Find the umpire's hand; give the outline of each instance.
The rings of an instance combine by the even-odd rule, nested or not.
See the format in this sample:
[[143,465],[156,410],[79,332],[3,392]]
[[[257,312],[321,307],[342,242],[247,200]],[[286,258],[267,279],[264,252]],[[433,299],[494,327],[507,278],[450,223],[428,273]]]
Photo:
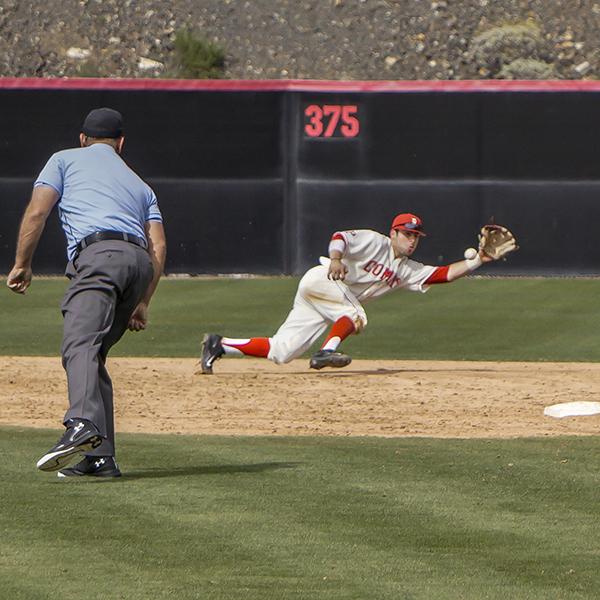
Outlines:
[[7,285],[14,293],[24,294],[31,282],[32,278],[32,268],[23,268],[13,267],[7,278]]
[[140,302],[135,309],[129,320],[128,327],[129,331],[140,331],[145,329],[147,325],[148,317],[148,307],[146,303]]

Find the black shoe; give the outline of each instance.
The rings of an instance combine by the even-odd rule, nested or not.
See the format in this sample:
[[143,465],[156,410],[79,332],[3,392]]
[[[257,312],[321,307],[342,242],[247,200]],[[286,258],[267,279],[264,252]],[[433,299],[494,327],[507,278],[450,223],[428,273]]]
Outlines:
[[121,477],[121,472],[113,456],[102,457],[98,456],[86,456],[83,460],[73,467],[63,469],[58,472],[58,477],[61,478],[87,476],[109,478]]
[[68,464],[77,454],[86,452],[98,447],[103,442],[103,437],[94,424],[87,420],[77,419],[70,419],[64,424],[67,428],[65,432],[57,444],[50,449],[37,463],[37,468],[43,471],[54,471],[60,469]]
[[205,334],[202,344],[201,365],[202,374],[213,374],[213,363],[218,359],[225,354],[221,341],[222,340],[222,336],[215,334]]
[[325,350],[320,350],[311,357],[309,367],[313,369],[319,370],[325,367],[341,368],[346,366],[351,363],[352,360],[350,356],[337,351]]

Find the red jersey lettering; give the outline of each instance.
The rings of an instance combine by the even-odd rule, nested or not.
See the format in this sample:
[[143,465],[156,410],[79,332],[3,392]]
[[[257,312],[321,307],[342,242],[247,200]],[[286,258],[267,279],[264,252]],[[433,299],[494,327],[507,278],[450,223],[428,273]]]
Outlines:
[[399,277],[395,275],[395,272],[383,264],[378,262],[375,260],[369,260],[367,264],[362,268],[367,272],[387,283],[390,288],[398,284],[400,281]]
[[389,281],[389,280],[393,275],[393,271],[387,268],[386,268],[384,272],[381,277],[382,280],[385,281]]
[[364,270],[367,272],[371,272],[371,270],[373,267],[373,266],[377,264],[376,261],[372,260],[371,260],[365,265]]

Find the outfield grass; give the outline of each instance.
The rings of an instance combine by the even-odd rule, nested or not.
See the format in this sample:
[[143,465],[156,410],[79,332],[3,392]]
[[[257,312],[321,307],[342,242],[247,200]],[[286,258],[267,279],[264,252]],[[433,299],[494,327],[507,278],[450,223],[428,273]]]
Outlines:
[[55,441],[57,432],[0,427],[0,454],[5,457],[0,474],[2,509],[0,513],[0,597],[13,600],[93,598],[139,600],[168,598],[230,600],[499,599],[597,599],[600,588],[598,499],[600,438],[496,440],[234,437],[120,435],[123,479],[112,481],[63,481],[34,469],[35,460]]
[[[600,361],[600,281],[577,279],[466,279],[450,285],[434,286],[426,295],[399,291],[366,305],[370,323],[363,334],[351,337],[343,347],[356,358],[558,361]],[[267,336],[274,333],[289,312],[297,283],[296,277],[248,280],[214,279],[162,280],[151,308],[151,326],[145,333],[127,334],[112,355],[198,357],[202,332],[213,331],[234,337]],[[61,332],[60,301],[66,284],[64,279],[38,279],[24,298],[6,291],[0,297],[0,355],[58,355]]]
[[[126,477],[115,481],[63,481],[35,470],[35,460],[56,441],[59,432],[0,427],[0,598],[14,600],[93,597],[105,599],[312,600],[555,600],[596,599],[600,593],[598,496],[600,437],[508,440],[461,440],[349,438],[240,437],[119,435],[119,454]],[[596,280],[530,279],[468,279],[421,295],[398,292],[367,305],[370,322],[364,334],[348,340],[344,347],[356,358],[600,361],[600,325]],[[293,277],[251,280],[215,279],[163,280],[152,305],[152,328],[141,334],[127,334],[112,354],[147,356],[197,356],[204,330],[242,337],[273,334],[289,310],[297,282]],[[26,297],[0,293],[0,355],[58,355],[62,325],[58,307],[66,284],[63,279],[37,280]]]

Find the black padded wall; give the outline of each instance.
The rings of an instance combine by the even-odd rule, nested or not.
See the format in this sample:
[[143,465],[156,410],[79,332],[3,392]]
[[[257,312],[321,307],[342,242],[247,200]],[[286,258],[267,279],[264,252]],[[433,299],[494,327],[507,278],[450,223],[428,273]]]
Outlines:
[[[429,235],[419,248],[417,259],[438,265],[460,259],[464,248],[475,245],[478,228],[491,218],[512,228],[522,248],[506,262],[487,271],[505,274],[599,274],[600,262],[596,229],[600,219],[598,149],[600,98],[599,91],[443,91],[331,91],[324,88],[311,91],[264,86],[262,90],[218,89],[81,89],[71,86],[33,89],[0,86],[0,272],[7,272],[12,264],[18,224],[36,176],[52,152],[77,145],[80,123],[91,108],[110,105],[124,113],[126,135],[125,160],[155,189],[164,216],[169,245],[167,273],[300,273],[324,254],[332,231],[348,228],[372,228],[387,233],[391,219],[398,212],[412,211],[423,217]],[[65,265],[65,242],[55,214],[51,217],[33,264],[38,273],[61,273]]]

